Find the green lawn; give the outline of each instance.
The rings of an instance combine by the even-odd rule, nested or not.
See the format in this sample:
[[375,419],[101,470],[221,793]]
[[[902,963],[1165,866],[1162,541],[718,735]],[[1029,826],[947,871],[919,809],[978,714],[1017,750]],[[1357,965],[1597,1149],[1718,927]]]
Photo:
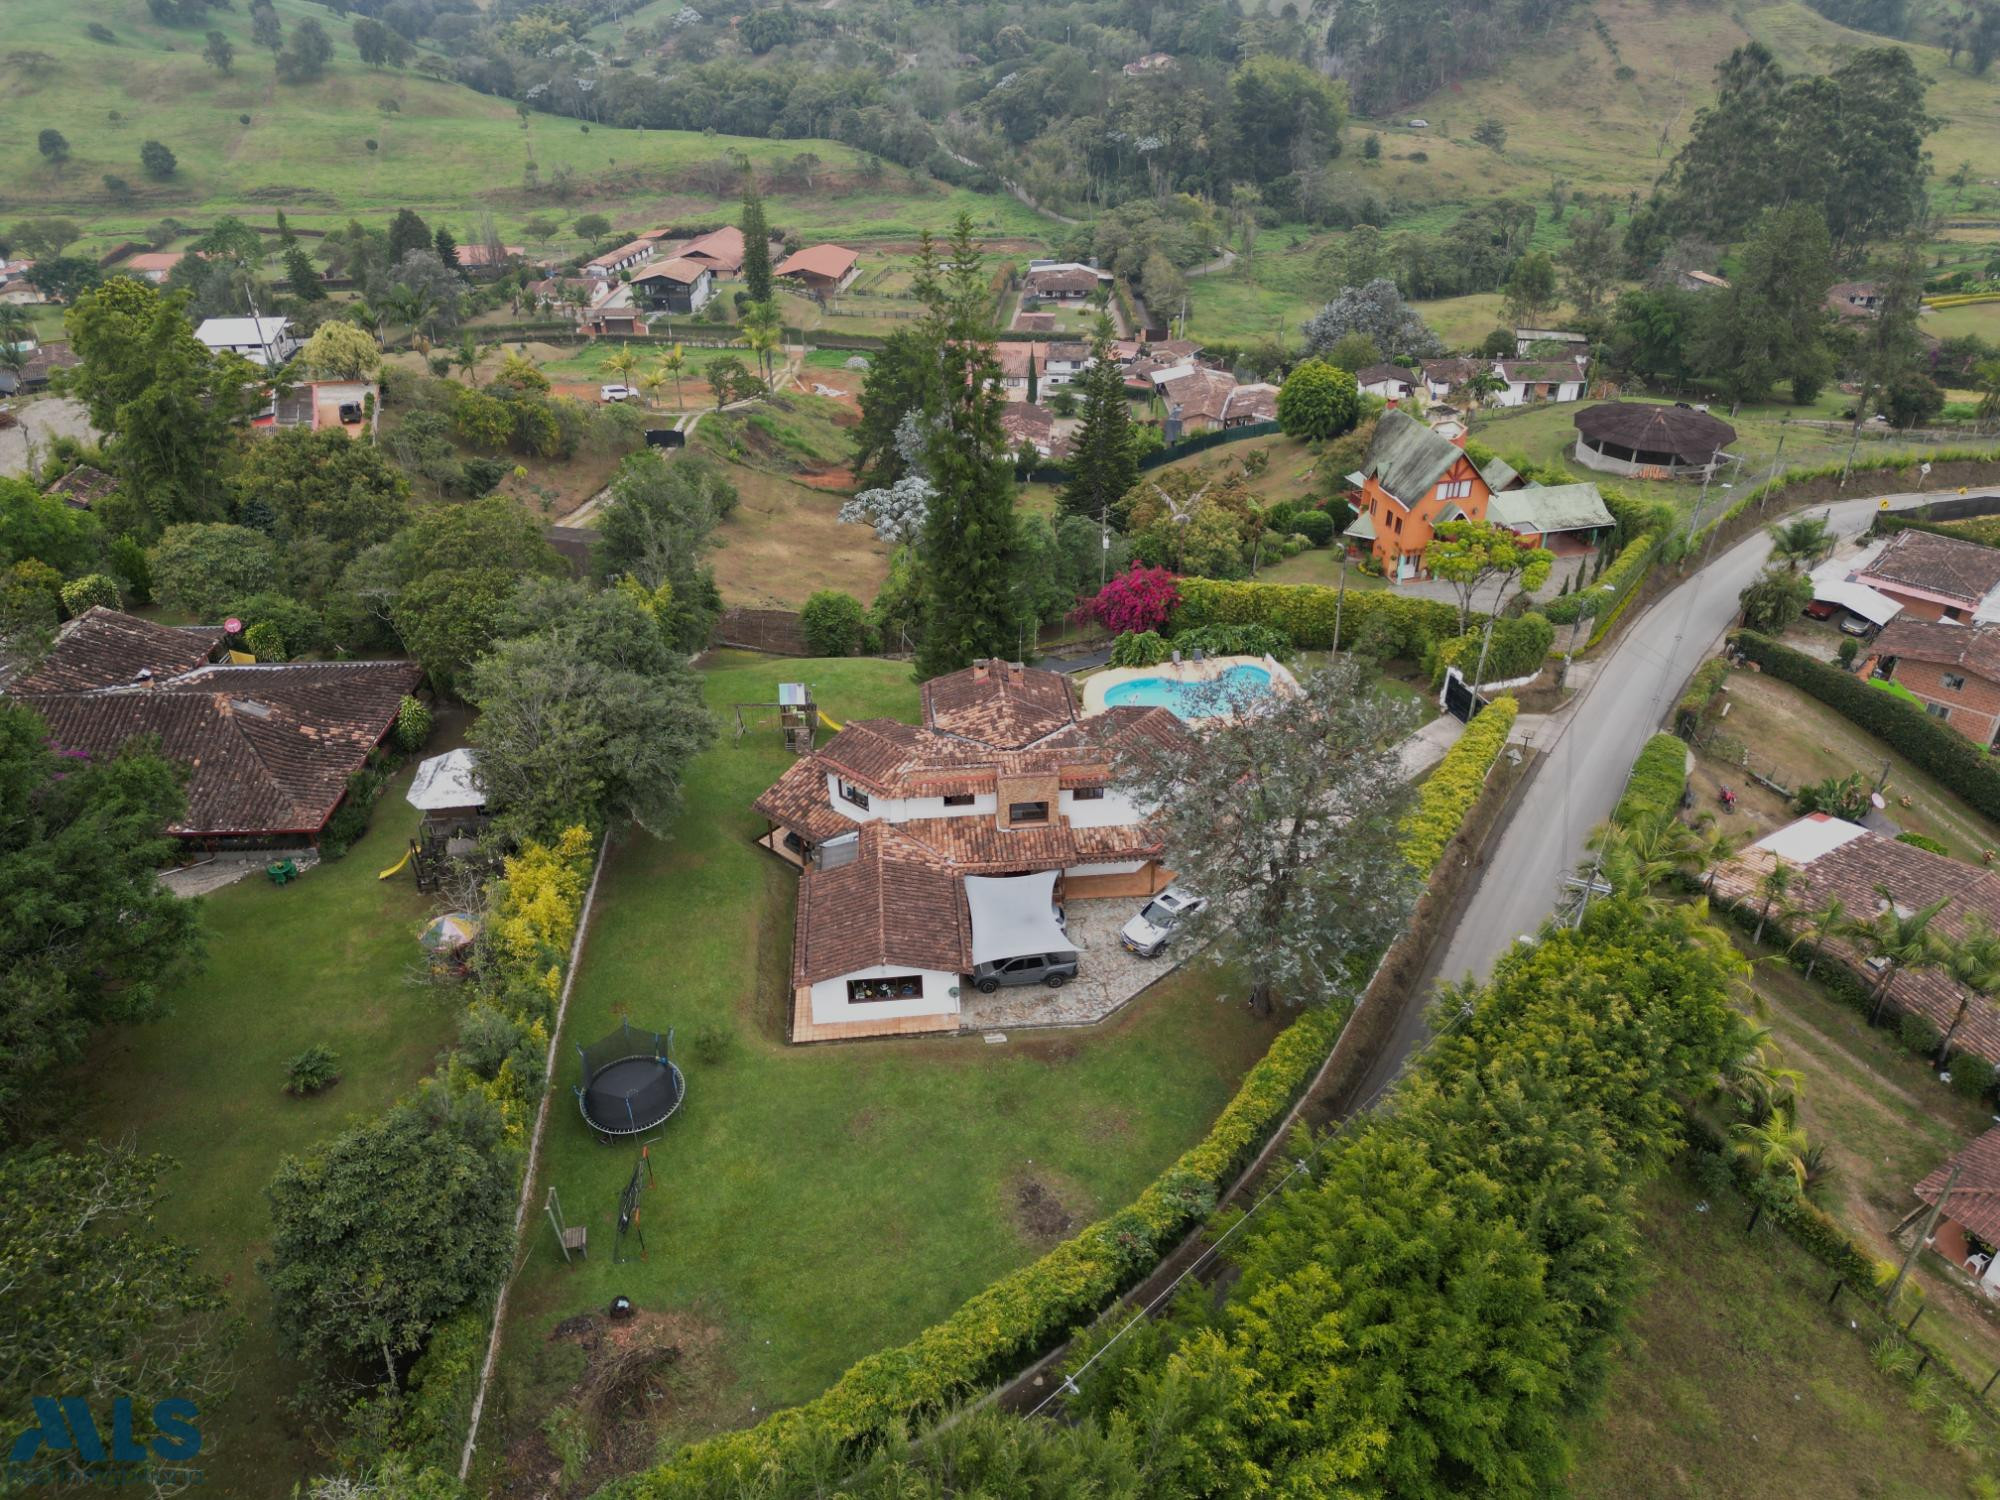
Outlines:
[[[412,1088],[456,1029],[452,1006],[410,980],[421,958],[415,938],[434,907],[407,872],[386,882],[377,878],[405,849],[419,817],[403,800],[409,769],[385,790],[368,835],[343,859],[324,864],[283,888],[254,876],[204,899],[207,967],[169,996],[173,1011],[163,1020],[110,1033],[95,1049],[81,1077],[79,1134],[106,1140],[128,1138],[140,1149],[177,1158],[158,1220],[160,1229],[202,1249],[205,1268],[224,1278],[248,1326],[232,1397],[203,1416],[206,1493],[261,1499],[282,1494],[313,1466],[313,1455],[280,1407],[302,1372],[282,1355],[269,1325],[269,1301],[254,1265],[269,1243],[264,1188],[283,1157],[379,1112]],[[307,1101],[283,1094],[285,1060],[315,1041],[337,1051],[344,1077],[329,1093]]]
[[[576,1081],[571,1039],[595,1037],[623,1016],[644,1027],[675,1028],[689,1096],[652,1153],[658,1182],[644,1200],[648,1259],[612,1265],[612,1210],[635,1153],[597,1145],[563,1093],[545,1147],[542,1176],[591,1235],[589,1261],[565,1267],[543,1220],[532,1223],[503,1365],[502,1428],[481,1447],[494,1454],[531,1429],[579,1369],[574,1345],[549,1340],[552,1325],[621,1291],[678,1329],[684,1348],[705,1350],[692,1393],[661,1416],[667,1437],[736,1425],[819,1392],[858,1356],[909,1337],[1064,1233],[1125,1202],[1206,1128],[1275,1029],[1219,995],[1211,971],[1183,971],[1097,1029],[1011,1036],[1003,1046],[971,1038],[790,1047],[783,1040],[797,874],[750,842],[765,829],[748,805],[789,763],[771,728],[731,746],[729,734],[689,769],[686,812],[666,841],[634,836],[611,854],[572,1003],[557,1087]],[[733,728],[732,703],[769,700],[779,679],[804,678],[832,718],[917,717],[918,694],[905,666],[877,661],[773,661],[730,652],[707,674],[707,700]],[[1026,1218],[1021,1199],[1042,1192],[1060,1206],[1053,1222]],[[724,1037],[728,1055],[707,1061],[692,1043],[703,1032]]]
[[1897,1500],[1962,1500],[1973,1467],[1936,1439],[1929,1419],[1909,1408],[1906,1387],[1875,1370],[1868,1356],[1874,1333],[1852,1331],[1845,1316],[1824,1309],[1831,1274],[1765,1225],[1746,1236],[1749,1205],[1734,1194],[1709,1203],[1686,1177],[1668,1176],[1644,1189],[1641,1264],[1652,1280],[1632,1313],[1600,1409],[1571,1421],[1578,1457],[1570,1491],[1576,1500],[1770,1500],[1774,1497],[1893,1497]]

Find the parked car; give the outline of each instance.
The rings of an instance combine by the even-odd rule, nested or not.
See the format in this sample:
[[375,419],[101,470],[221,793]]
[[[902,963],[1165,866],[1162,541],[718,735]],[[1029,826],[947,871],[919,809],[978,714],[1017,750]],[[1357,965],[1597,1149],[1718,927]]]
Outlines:
[[1838,627],[1841,632],[1854,637],[1865,638],[1872,636],[1878,628],[1874,623],[1856,614],[1848,613],[1841,620]]
[[638,393],[634,388],[618,383],[611,383],[600,386],[600,399],[605,402],[622,402],[636,397]]
[[1207,900],[1179,887],[1170,887],[1149,900],[1141,910],[1121,931],[1121,943],[1129,951],[1140,957],[1150,958],[1159,955],[1170,942],[1187,917],[1205,907]]
[[1078,954],[1072,951],[1022,956],[975,965],[970,977],[973,985],[979,992],[989,994],[1004,986],[1021,986],[1039,983],[1053,989],[1061,987],[1079,973]]
[[1812,619],[1823,621],[1830,620],[1840,607],[1836,604],[1827,600],[1815,599],[1805,607],[1804,613]]

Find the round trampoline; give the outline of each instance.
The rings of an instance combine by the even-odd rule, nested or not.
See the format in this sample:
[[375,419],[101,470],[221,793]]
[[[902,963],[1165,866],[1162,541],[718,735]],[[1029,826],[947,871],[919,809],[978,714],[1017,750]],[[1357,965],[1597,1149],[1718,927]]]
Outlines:
[[605,1138],[634,1135],[660,1126],[677,1111],[685,1095],[684,1077],[672,1058],[672,1031],[664,1035],[640,1031],[623,1022],[620,1028],[591,1046],[578,1046],[583,1081],[575,1090],[583,1119]]

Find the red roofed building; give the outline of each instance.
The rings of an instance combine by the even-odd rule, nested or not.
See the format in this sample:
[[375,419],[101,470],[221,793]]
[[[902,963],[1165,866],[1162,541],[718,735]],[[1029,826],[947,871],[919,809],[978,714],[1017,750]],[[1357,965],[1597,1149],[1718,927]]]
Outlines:
[[674,251],[674,255],[698,261],[709,266],[718,277],[739,275],[742,269],[745,247],[741,230],[734,226],[727,226],[687,242]]
[[2000,1126],[1983,1133],[1918,1183],[1913,1192],[1922,1205],[1940,1208],[1929,1245],[1939,1256],[1973,1276],[1989,1296],[2000,1296]]
[[858,272],[858,253],[835,244],[826,243],[804,248],[786,257],[773,268],[774,276],[796,280],[809,292],[822,297],[838,294],[851,284]]
[[8,687],[8,695],[39,713],[59,748],[96,757],[111,756],[135,736],[156,736],[166,757],[188,766],[187,812],[169,834],[200,846],[257,846],[315,840],[347,794],[348,781],[392,730],[402,698],[413,690],[422,672],[416,663],[402,661],[259,664],[216,662],[225,640],[220,627],[169,628],[97,606],[67,624],[43,664]]

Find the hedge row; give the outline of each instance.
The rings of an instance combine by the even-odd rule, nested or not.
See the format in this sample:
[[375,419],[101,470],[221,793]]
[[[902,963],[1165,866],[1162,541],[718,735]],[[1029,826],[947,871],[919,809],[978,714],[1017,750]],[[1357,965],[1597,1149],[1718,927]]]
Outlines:
[[1455,665],[1469,681],[1476,672],[1481,682],[1509,682],[1538,673],[1547,659],[1554,639],[1554,628],[1544,614],[1532,613],[1493,622],[1489,646],[1484,627],[1439,643],[1428,656],[1427,664],[1434,686],[1441,685],[1448,669]]
[[[1393,630],[1404,649],[1394,653],[1420,660],[1430,643],[1456,634],[1459,613],[1452,604],[1384,590],[1349,590],[1341,602],[1338,589],[1320,585],[1267,583],[1184,577],[1177,581],[1180,597],[1172,622],[1176,632],[1208,625],[1266,625],[1284,632],[1301,649],[1325,650],[1348,647],[1371,628]],[[1340,640],[1334,639],[1337,614]]]
[[1613,821],[1627,825],[1641,816],[1672,816],[1677,812],[1685,794],[1687,746],[1673,734],[1657,733],[1646,744],[1635,761],[1623,795],[1613,813]]
[[1691,1110],[1685,1118],[1689,1137],[1725,1162],[1739,1189],[1762,1205],[1767,1216],[1817,1259],[1835,1271],[1854,1291],[1875,1292],[1875,1260],[1846,1233],[1839,1223],[1805,1197],[1758,1191],[1759,1181],[1755,1167],[1731,1149],[1732,1142],[1711,1122]]
[[1726,679],[1730,665],[1725,658],[1715,657],[1703,663],[1694,674],[1687,689],[1676,705],[1674,720],[1674,733],[1683,739],[1692,741],[1702,718]]
[[1481,793],[1491,768],[1507,741],[1518,713],[1517,701],[1510,695],[1497,698],[1476,716],[1419,789],[1416,804],[1401,823],[1405,856],[1418,870],[1427,874],[1435,867]]
[[[1839,478],[1843,470],[1843,464],[1830,463],[1812,468],[1792,470],[1779,477],[1754,486],[1696,535],[1702,536],[1739,518],[1754,506],[1761,509],[1788,489],[1810,485],[1818,481]],[[1867,467],[1853,472],[1864,477],[1908,474],[1927,462],[1934,467],[1942,464],[1967,463],[1986,465],[2000,464],[2000,450],[1949,449],[1884,456],[1871,455]]]
[[[1125,1208],[995,1282],[908,1344],[864,1357],[818,1398],[772,1415],[758,1426],[696,1443],[657,1469],[614,1483],[598,1493],[602,1500],[693,1500],[816,1452],[892,1440],[1032,1358],[1071,1329],[1096,1316],[1113,1297],[1148,1273],[1177,1239],[1208,1216],[1230,1179],[1248,1163],[1326,1058],[1344,1025],[1345,1011],[1323,1005],[1308,1009],[1274,1040],[1203,1140],[1186,1152]],[[1428,854],[1411,860],[1428,873],[1476,800],[1477,788],[1513,721],[1514,700],[1504,697],[1479,715],[1432,781],[1462,788],[1468,775],[1475,782],[1469,795],[1438,795],[1437,807],[1410,835]],[[1273,587],[1223,584],[1221,588]]]
[[1552,623],[1567,624],[1611,614],[1623,604],[1643,579],[1659,551],[1664,531],[1649,531],[1629,541],[1594,583],[1550,601],[1541,608]]
[[1757,632],[1739,631],[1730,638],[1736,650],[1776,679],[1795,685],[1896,749],[1988,817],[2000,818],[2000,770],[1979,746],[1896,694],[1877,690],[1865,680],[1785,646]]

